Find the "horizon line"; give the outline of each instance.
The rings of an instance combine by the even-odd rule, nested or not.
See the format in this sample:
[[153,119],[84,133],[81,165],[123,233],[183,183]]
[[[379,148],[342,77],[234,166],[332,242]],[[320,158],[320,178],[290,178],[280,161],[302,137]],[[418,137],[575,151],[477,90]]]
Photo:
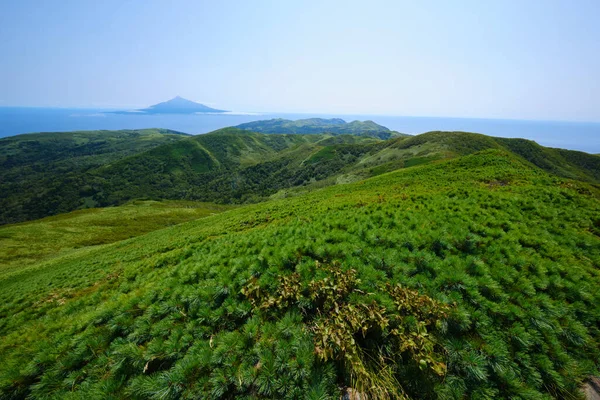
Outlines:
[[[208,114],[209,115],[230,115],[234,114],[261,115],[267,116],[272,115],[295,115],[332,116],[390,117],[403,118],[425,118],[448,119],[483,120],[512,121],[572,123],[579,124],[600,124],[600,120],[574,119],[553,119],[514,117],[492,117],[470,116],[452,116],[444,115],[440,116],[432,115],[408,115],[384,113],[359,113],[337,112],[327,112],[321,111],[317,112],[297,111],[237,111],[232,110],[222,113],[196,113],[196,115]],[[14,108],[35,109],[74,110],[119,111],[135,111],[140,108],[118,106],[34,106],[12,105],[4,105],[0,104],[0,109]]]

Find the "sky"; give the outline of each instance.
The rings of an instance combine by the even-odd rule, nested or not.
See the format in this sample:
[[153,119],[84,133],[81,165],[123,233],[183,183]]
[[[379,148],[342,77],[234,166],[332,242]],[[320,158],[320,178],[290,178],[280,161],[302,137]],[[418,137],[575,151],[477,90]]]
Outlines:
[[180,1],[0,0],[0,106],[103,107],[139,108],[160,102],[178,95],[216,108],[239,111],[319,113],[600,121],[600,1],[596,0],[394,1],[291,1]]

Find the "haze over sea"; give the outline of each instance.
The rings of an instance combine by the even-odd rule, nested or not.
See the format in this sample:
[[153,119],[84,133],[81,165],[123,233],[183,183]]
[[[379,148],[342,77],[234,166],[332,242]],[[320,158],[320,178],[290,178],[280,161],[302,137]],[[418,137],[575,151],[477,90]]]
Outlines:
[[156,128],[165,128],[192,134],[200,134],[247,122],[275,118],[299,119],[312,117],[329,118],[338,117],[347,121],[358,120],[370,120],[402,133],[417,134],[434,130],[475,132],[493,136],[531,139],[544,146],[584,151],[590,153],[600,153],[600,122],[581,122],[464,118],[391,116],[373,115],[313,114],[255,113],[198,114],[192,115],[162,114],[157,115],[125,114],[116,114],[104,109],[31,108],[21,107],[0,107],[0,138],[24,133],[107,129],[105,130]]

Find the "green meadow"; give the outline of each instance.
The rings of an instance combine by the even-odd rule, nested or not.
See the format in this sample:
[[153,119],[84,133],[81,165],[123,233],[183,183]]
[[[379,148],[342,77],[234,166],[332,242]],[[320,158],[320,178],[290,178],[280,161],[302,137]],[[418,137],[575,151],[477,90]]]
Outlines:
[[123,206],[80,210],[70,213],[49,217],[39,220],[11,225],[0,226],[0,277],[16,272],[21,272],[29,266],[34,267],[41,262],[85,251],[92,247],[103,245],[138,236],[158,229],[222,212],[233,207],[228,206],[186,201],[170,201],[133,201]]
[[[395,171],[377,170],[366,180],[320,188],[315,184],[264,202],[228,209],[207,204],[139,202],[108,209],[83,211],[0,228],[3,256],[0,283],[0,397],[8,399],[117,399],[193,399],[274,398],[340,399],[341,393],[358,392],[371,398],[460,399],[524,399],[579,398],[579,387],[588,376],[600,374],[600,196],[592,156],[536,148],[528,142],[504,142],[488,139],[458,141],[436,134],[397,141],[387,152],[408,151],[418,146],[438,149],[436,157],[411,153]],[[314,162],[340,158],[340,151],[321,150],[312,156]],[[537,159],[540,150],[551,155]]]

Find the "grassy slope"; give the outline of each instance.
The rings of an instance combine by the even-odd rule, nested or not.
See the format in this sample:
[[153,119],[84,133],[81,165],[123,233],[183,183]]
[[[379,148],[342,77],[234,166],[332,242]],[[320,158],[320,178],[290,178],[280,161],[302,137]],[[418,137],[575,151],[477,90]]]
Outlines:
[[[126,183],[141,181],[145,192],[157,197],[185,195],[195,199],[215,201],[237,201],[250,198],[260,199],[277,191],[320,181],[316,186],[355,181],[398,169],[463,155],[490,148],[505,149],[514,152],[539,167],[560,176],[599,183],[600,157],[572,151],[546,148],[527,140],[495,138],[483,135],[461,132],[432,132],[412,137],[383,141],[346,135],[332,137],[307,135],[265,135],[229,128],[215,133],[192,138],[174,145],[168,145],[123,161],[98,173],[117,180],[104,191],[112,193],[115,186],[126,192],[112,197],[129,199],[139,196],[136,186],[129,187]],[[256,186],[257,181],[273,183],[267,187]]]
[[159,145],[176,141],[184,138],[189,135],[165,129],[142,129],[138,130],[58,132],[24,134],[0,139],[0,162],[3,167],[9,167],[29,164],[35,162],[60,162],[64,165],[97,166],[133,154],[144,151]]
[[29,222],[0,227],[0,278],[4,278],[12,273],[20,273],[29,267],[51,259],[76,253],[81,250],[89,250],[88,247],[107,244],[134,237],[168,226],[218,213],[231,208],[227,206],[185,201],[137,201],[118,207],[82,210]]
[[140,155],[124,159],[96,172],[100,174],[119,174],[124,169],[134,168],[139,164],[149,163],[162,166],[161,172],[187,171],[206,172],[216,169],[223,168],[229,170],[268,161],[276,156],[280,151],[303,144],[317,141],[324,136],[274,135],[263,135],[250,132],[242,133],[236,129],[226,128],[211,134],[199,135],[178,143],[162,146]]
[[252,195],[251,191],[235,186],[239,171],[251,175],[256,169],[256,165],[266,166],[267,170],[259,169],[257,180],[264,180],[264,174],[275,172],[272,165],[287,164],[313,148],[315,142],[330,137],[326,135],[264,135],[227,128],[211,134],[199,135],[176,144],[162,146],[145,153],[133,157],[129,157],[91,172],[95,185],[98,189],[95,198],[100,204],[118,204],[123,201],[138,198],[142,195],[151,198],[182,198],[209,201],[231,202],[240,201],[241,195]]
[[[573,396],[582,377],[598,371],[600,335],[600,273],[600,206],[597,189],[588,184],[552,176],[504,150],[489,150],[473,155],[386,174],[362,182],[331,187],[294,198],[248,206],[39,265],[36,273],[0,279],[0,359],[0,393],[14,398],[56,396],[62,398],[172,398],[291,397],[339,398],[338,384],[351,384],[343,363],[318,359],[303,309],[294,306],[275,316],[254,310],[240,291],[255,276],[262,287],[276,289],[278,276],[297,272],[305,282],[315,277],[315,261],[339,260],[344,269],[357,269],[362,292],[353,301],[368,303],[374,299],[384,299],[381,282],[400,283],[455,307],[443,329],[431,333],[441,343],[448,368],[446,378],[414,381],[401,374],[397,378],[407,393],[426,398],[435,392],[444,398],[544,398]],[[410,364],[410,359],[394,359],[395,365]]]
[[547,148],[528,140],[496,138],[480,134],[464,132],[440,132],[436,131],[405,138],[364,145],[371,147],[359,157],[346,163],[342,168],[316,182],[311,182],[307,185],[282,189],[272,197],[276,198],[305,193],[315,188],[325,187],[334,184],[354,182],[398,169],[436,162],[469,154],[486,149],[496,149],[509,151],[535,166],[562,177],[586,181],[596,185],[600,185],[600,157],[582,152],[560,149]]
[[238,125],[236,128],[254,132],[258,132],[272,134],[315,134],[328,133],[336,135],[345,134],[349,134],[361,137],[369,137],[381,139],[385,139],[407,135],[391,131],[386,127],[379,125],[372,121],[354,121],[347,123],[343,120],[339,119],[331,119],[311,118],[297,120],[275,119],[251,122]]
[[230,203],[246,203],[260,201],[274,195],[279,197],[337,183],[348,183],[395,170],[468,154],[485,149],[505,149],[517,154],[533,164],[553,174],[599,184],[600,157],[579,152],[546,148],[527,140],[494,138],[482,135],[462,132],[432,132],[412,137],[382,141],[354,136],[258,134],[233,128],[227,128],[210,134],[195,136],[164,145],[130,156],[116,159],[99,166],[85,169],[63,168],[53,164],[38,171],[21,169],[21,173],[32,178],[23,181],[16,175],[7,177],[2,187],[8,198],[0,212],[0,222],[23,220],[84,207],[118,205],[133,199],[180,199]]
[[50,133],[26,134],[0,139],[0,224],[38,218],[62,212],[67,212],[84,205],[88,192],[92,190],[81,177],[86,171],[153,148],[164,144],[171,143],[184,139],[187,135],[164,129],[147,129],[141,130],[63,132]]
[[562,149],[548,148],[526,139],[512,139],[492,137],[480,134],[461,132],[430,132],[406,139],[397,141],[392,147],[404,149],[416,146],[424,146],[429,147],[428,153],[445,152],[447,156],[456,156],[469,154],[486,149],[503,149],[516,154],[536,166],[550,173],[567,178],[582,180],[600,185],[600,157],[582,152]]

